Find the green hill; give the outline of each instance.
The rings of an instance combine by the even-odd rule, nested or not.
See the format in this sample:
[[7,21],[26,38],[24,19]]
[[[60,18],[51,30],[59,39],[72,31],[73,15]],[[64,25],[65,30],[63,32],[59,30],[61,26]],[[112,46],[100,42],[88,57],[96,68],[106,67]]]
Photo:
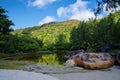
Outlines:
[[60,35],[64,36],[65,38],[65,43],[69,43],[70,42],[69,37],[70,39],[70,34],[72,30],[74,27],[78,27],[78,25],[80,21],[76,20],[67,20],[69,21],[59,22],[53,22],[41,25],[42,26],[36,26],[23,29],[19,30],[15,30],[15,31],[11,33],[13,34],[20,34],[17,36],[24,36],[22,35],[33,37],[31,38],[35,38],[39,40],[42,40],[43,46],[41,47],[46,48],[50,48],[52,44],[53,45],[56,44],[57,40],[58,41]]
[[[53,22],[41,25],[42,26],[36,26],[23,29],[17,30],[15,30],[12,34],[20,38],[25,39],[20,41],[23,43],[22,47],[23,46],[27,46],[28,43],[27,42],[29,42],[30,43],[28,46],[32,46],[24,49],[26,49],[25,51],[33,50],[31,49],[34,47],[35,47],[34,50],[37,47],[35,46],[36,44],[38,48],[39,46],[39,50],[57,50],[55,49],[64,50],[70,50],[84,48],[88,48],[93,51],[95,51],[96,48],[101,45],[109,43],[118,44],[120,44],[120,39],[119,41],[120,35],[119,37],[120,33],[120,11],[118,11],[106,17],[98,20],[92,20],[92,19],[86,22],[82,22],[77,20],[70,20],[62,22]],[[20,50],[24,51],[25,50],[23,49]],[[34,46],[33,45],[33,43],[35,43]],[[26,43],[24,43],[25,42],[26,41]],[[19,46],[18,44],[17,46]],[[31,40],[33,41],[30,41]],[[27,39],[27,41],[26,40]]]

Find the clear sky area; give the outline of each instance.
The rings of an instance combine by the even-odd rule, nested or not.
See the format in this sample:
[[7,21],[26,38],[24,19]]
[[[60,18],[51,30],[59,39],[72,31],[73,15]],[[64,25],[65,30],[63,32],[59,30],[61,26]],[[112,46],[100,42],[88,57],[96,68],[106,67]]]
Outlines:
[[[9,12],[6,14],[8,15],[10,20],[12,20],[15,25],[16,26],[12,26],[13,29],[20,29],[33,26],[45,24],[44,23],[52,22],[56,21],[57,22],[73,19],[81,20],[82,21],[86,21],[90,18],[94,18],[95,17],[94,14],[93,9],[96,8],[97,2],[96,4],[96,0],[0,0],[0,6]],[[103,17],[105,15],[101,14],[103,15],[99,15],[99,18]]]

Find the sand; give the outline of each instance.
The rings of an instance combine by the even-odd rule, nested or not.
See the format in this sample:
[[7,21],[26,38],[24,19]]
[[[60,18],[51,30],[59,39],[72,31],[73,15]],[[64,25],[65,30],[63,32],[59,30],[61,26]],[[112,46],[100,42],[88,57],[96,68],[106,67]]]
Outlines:
[[61,80],[120,80],[120,67],[117,67],[115,66],[113,67],[108,70],[97,70],[88,72],[80,73],[74,73],[60,74],[49,74],[52,76],[60,79]]
[[0,80],[60,80],[56,78],[51,76],[40,73],[31,72],[20,70],[6,70],[0,69]]
[[33,72],[26,71],[20,70],[8,70],[0,69],[0,80],[120,80],[120,66],[115,66],[111,68],[106,70],[96,70],[84,72],[75,72],[69,73],[71,72],[67,73],[58,74],[48,73],[50,74],[37,73],[33,71]]

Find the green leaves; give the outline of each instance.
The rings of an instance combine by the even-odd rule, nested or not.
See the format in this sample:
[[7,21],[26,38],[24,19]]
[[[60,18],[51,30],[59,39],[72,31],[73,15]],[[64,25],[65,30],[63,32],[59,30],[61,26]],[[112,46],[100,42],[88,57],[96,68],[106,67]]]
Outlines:
[[70,37],[71,43],[71,48],[73,49],[88,48],[92,48],[90,49],[95,50],[98,46],[109,43],[118,44],[120,44],[120,39],[119,41],[120,35],[120,31],[119,33],[120,27],[120,17],[117,15],[120,15],[120,11],[117,12],[113,14],[110,14],[110,15],[102,19],[98,20],[90,20],[87,22],[80,22],[79,27],[77,28],[73,28],[72,32],[71,33],[71,39]]
[[117,12],[113,14],[110,14],[110,15],[102,19],[96,20],[90,20],[85,22],[75,21],[77,20],[61,22],[51,23],[40,26],[36,26],[28,28],[21,30],[17,30],[13,32],[12,33],[14,37],[12,40],[11,45],[11,47],[9,46],[10,47],[9,50],[21,52],[27,52],[32,51],[34,52],[40,50],[58,50],[59,53],[61,49],[62,50],[71,50],[83,48],[88,48],[93,51],[99,46],[107,43],[120,44],[120,19],[119,14],[120,16],[120,11]]
[[10,33],[13,29],[10,28],[11,25],[15,25],[14,24],[11,20],[9,20],[7,15],[4,13],[6,13],[5,9],[4,9],[0,7],[0,32],[5,35],[9,34],[9,31]]
[[118,9],[120,5],[120,0],[96,0],[97,4],[97,8],[93,10],[96,11],[94,13],[97,18],[97,15],[103,12],[105,7],[106,12],[107,11],[116,11],[117,7]]

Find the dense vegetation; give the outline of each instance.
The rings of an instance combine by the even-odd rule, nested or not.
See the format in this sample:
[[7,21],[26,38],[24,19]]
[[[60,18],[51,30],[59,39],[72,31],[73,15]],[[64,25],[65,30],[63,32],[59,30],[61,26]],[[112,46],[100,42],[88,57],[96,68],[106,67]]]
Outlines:
[[[120,35],[120,19],[119,14],[120,16],[120,11],[117,11],[117,12],[106,17],[102,19],[96,20],[94,20],[90,19],[89,21],[85,22],[83,22],[75,20],[71,20],[63,22],[53,22],[46,24],[45,24],[41,26],[36,26],[24,29],[13,31],[15,32],[12,32],[13,35],[19,37],[19,41],[21,39],[20,44],[18,43],[20,42],[13,41],[17,43],[16,44],[21,46],[22,47],[18,46],[20,47],[14,50],[20,49],[21,49],[21,50],[17,50],[20,51],[30,51],[35,50],[35,51],[39,49],[40,50],[74,50],[82,48],[88,48],[93,51],[95,51],[96,48],[102,45],[109,43],[116,44],[120,44],[120,39],[119,41]],[[23,44],[25,45],[21,45],[21,42]]]
[[[91,19],[88,21],[84,22],[76,20],[70,20],[62,22],[53,22],[41,25],[42,26],[36,26],[23,29],[21,29],[10,32],[13,29],[10,29],[10,25],[13,25],[12,21],[8,20],[7,16],[4,14],[5,12],[4,10],[0,12],[1,13],[0,16],[4,16],[0,19],[0,53],[7,53],[14,54],[19,53],[17,54],[24,53],[35,53],[38,55],[37,53],[41,54],[40,55],[35,57],[37,59],[41,58],[40,59],[39,62],[43,62],[47,63],[46,61],[52,60],[50,61],[55,64],[55,60],[62,62],[63,60],[62,58],[64,54],[66,54],[68,51],[75,50],[83,48],[89,48],[91,52],[92,51],[95,51],[97,47],[109,43],[115,44],[119,44],[120,46],[120,15],[120,11],[118,11],[104,18],[96,20],[92,19]],[[4,20],[6,21],[7,19],[8,25],[7,23],[5,27]],[[1,31],[4,30],[6,31]]]
[[[60,22],[53,22],[46,24],[45,24],[41,26],[37,26],[33,27],[20,30],[17,30],[11,33],[15,36],[18,35],[20,37],[24,37],[22,36],[29,38],[33,38],[28,40],[33,40],[38,42],[39,48],[41,50],[55,50],[59,48],[63,49],[62,50],[66,49],[64,50],[70,50],[70,40],[71,32],[73,28],[74,27],[78,27],[79,21],[75,20],[68,20],[70,21]],[[29,44],[27,43],[26,43],[27,45],[26,46]]]
[[11,32],[13,29],[12,30],[10,26],[15,24],[10,20],[9,20],[7,15],[6,14],[7,11],[1,7],[0,8],[0,52],[6,51],[3,49],[5,49],[9,46],[7,46],[7,41],[10,34],[8,33]]
[[120,11],[116,12],[115,14],[111,14],[108,16],[102,19],[98,20],[90,20],[87,22],[80,22],[79,27],[75,29],[74,28],[71,34],[71,43],[73,47],[73,48],[78,49],[81,47],[87,48],[87,47],[92,50],[95,51],[96,48],[102,45],[110,43],[113,44],[120,44],[120,39],[119,41],[120,35],[119,37],[120,33],[120,19],[119,14],[120,16]]

